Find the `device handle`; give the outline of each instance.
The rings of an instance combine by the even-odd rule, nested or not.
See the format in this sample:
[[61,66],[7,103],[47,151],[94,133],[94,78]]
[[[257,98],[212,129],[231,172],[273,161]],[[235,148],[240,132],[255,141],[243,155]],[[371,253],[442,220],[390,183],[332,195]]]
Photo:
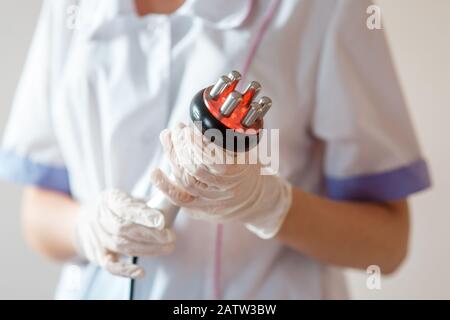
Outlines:
[[[180,208],[169,201],[163,193],[159,190],[155,190],[155,192],[151,198],[146,204],[150,207],[158,210],[162,212],[165,218],[165,227],[170,228],[173,224],[177,214]],[[134,300],[135,286],[136,281],[133,277],[130,281],[129,300]],[[132,264],[138,264],[138,258],[139,257],[136,256],[132,257]]]
[[160,190],[156,190],[155,194],[152,197],[146,204],[150,207],[156,209],[162,212],[165,218],[165,227],[171,227],[173,224],[177,214],[180,208],[172,203],[167,198]]

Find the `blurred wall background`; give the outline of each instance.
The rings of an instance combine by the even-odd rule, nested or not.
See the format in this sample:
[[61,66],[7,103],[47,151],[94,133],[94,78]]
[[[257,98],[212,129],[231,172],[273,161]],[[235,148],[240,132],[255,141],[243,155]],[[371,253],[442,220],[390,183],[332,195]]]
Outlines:
[[[450,265],[450,207],[449,203],[450,185],[450,41],[450,0],[379,0],[383,17],[383,27],[387,29],[398,70],[424,152],[431,166],[434,185],[433,189],[412,199],[412,237],[410,254],[400,273],[388,278],[382,278],[382,290],[368,290],[366,286],[367,275],[363,272],[349,271],[348,277],[353,298],[359,299],[396,298],[450,298],[450,279],[447,275]],[[0,181],[0,209],[2,213],[0,223],[0,299],[42,299],[51,298],[58,276],[59,266],[38,257],[27,249],[21,237],[19,215],[20,188]],[[8,115],[13,95],[40,8],[41,0],[8,0],[0,3],[0,132],[2,132]]]
[[450,0],[379,0],[384,20],[384,26],[387,31],[397,68],[424,153],[431,167],[434,189],[412,198],[412,226],[410,254],[405,264],[398,274],[391,278],[382,281],[382,290],[368,291],[365,285],[366,274],[348,272],[354,298],[443,298],[450,299],[450,279],[447,275],[450,267],[450,210],[449,198],[450,192],[450,22]]
[[[22,240],[19,221],[20,187],[0,181],[0,187],[0,299],[21,298],[28,299],[51,298],[59,271],[57,266],[30,252]],[[2,132],[8,115],[16,85],[19,78],[26,54],[40,9],[41,0],[28,1],[24,0],[7,0],[0,3],[0,132]]]

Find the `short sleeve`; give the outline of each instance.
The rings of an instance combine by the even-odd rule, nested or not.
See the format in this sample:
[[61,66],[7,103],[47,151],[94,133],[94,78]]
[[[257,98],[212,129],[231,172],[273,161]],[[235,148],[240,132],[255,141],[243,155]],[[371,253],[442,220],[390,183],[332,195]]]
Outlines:
[[0,178],[23,184],[37,186],[69,194],[70,192],[68,174],[53,130],[52,117],[52,92],[53,84],[58,81],[68,41],[68,32],[63,22],[66,16],[65,7],[67,1],[54,1],[46,0],[43,5],[36,29],[19,84],[17,88],[11,112],[6,127],[0,152]]
[[420,150],[395,71],[383,30],[378,29],[370,30],[365,23],[368,17],[366,10],[373,3],[363,0],[345,0],[339,1],[325,37],[320,60],[319,73],[317,81],[316,102],[312,124],[314,135],[324,142],[324,170],[326,189],[330,198],[341,200],[390,201],[402,199],[413,193],[423,190],[431,185],[427,165],[421,154]]

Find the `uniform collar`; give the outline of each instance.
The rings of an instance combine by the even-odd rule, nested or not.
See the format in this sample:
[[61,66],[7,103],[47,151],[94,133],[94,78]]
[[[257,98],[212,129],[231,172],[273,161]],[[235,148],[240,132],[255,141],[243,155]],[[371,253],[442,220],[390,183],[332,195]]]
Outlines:
[[200,19],[206,24],[219,29],[228,29],[240,27],[247,19],[253,10],[255,0],[186,0],[186,1],[181,8],[177,10],[176,14],[192,16],[195,19]]
[[[172,15],[178,15],[189,16],[195,19],[201,20],[211,26],[221,29],[225,29],[236,28],[242,25],[250,15],[253,9],[255,0],[185,0],[185,3]],[[108,4],[108,8],[110,15],[118,14],[119,15],[136,15],[134,0],[116,0],[114,1],[108,0],[108,3],[114,2],[114,5]]]
[[[89,26],[86,34],[93,38],[109,38],[114,36],[119,30],[133,28],[140,28],[147,18],[151,18],[153,14],[146,17],[137,17],[136,10],[134,4],[134,0],[99,0],[97,1],[87,0],[83,2],[84,12],[88,18]],[[253,11],[255,0],[186,0],[185,3],[172,15],[187,16],[195,20],[202,21],[204,24],[217,29],[228,29],[237,28],[243,25]]]

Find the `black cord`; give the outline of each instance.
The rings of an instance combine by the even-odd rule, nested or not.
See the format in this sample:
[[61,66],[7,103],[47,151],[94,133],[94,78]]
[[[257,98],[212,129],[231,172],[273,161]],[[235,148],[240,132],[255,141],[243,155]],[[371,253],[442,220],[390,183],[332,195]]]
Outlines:
[[[134,300],[134,294],[135,284],[135,280],[136,279],[132,278],[130,280],[129,296],[129,300]],[[136,265],[137,265],[138,261],[138,257],[134,256],[136,257],[132,257],[132,263]]]

